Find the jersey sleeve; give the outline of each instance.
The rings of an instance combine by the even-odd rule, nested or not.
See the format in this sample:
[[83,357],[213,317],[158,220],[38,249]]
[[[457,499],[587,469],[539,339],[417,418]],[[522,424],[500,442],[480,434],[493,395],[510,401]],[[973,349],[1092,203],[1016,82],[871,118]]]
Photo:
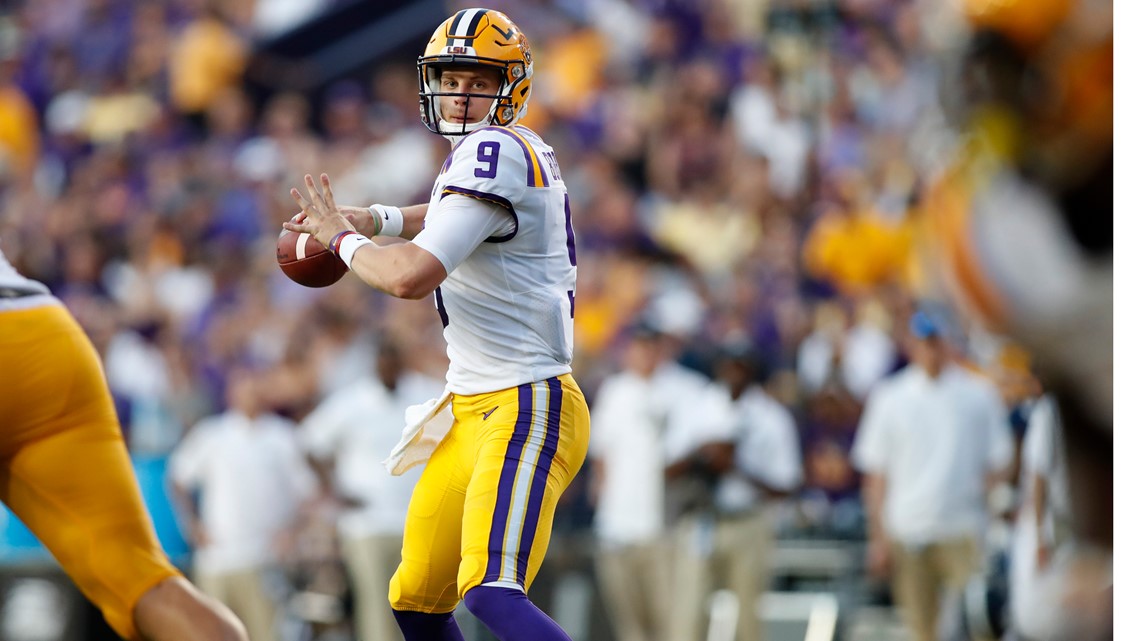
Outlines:
[[457,194],[485,200],[502,206],[514,215],[515,204],[519,202],[527,188],[535,185],[535,172],[541,172],[538,158],[530,144],[520,135],[505,128],[488,127],[476,131],[463,138],[453,150],[445,164],[440,179],[442,197],[446,198]]
[[505,237],[514,231],[515,220],[507,210],[486,200],[462,197],[452,197],[433,205],[431,213],[432,222],[411,241],[437,258],[449,274],[482,243],[489,239]]

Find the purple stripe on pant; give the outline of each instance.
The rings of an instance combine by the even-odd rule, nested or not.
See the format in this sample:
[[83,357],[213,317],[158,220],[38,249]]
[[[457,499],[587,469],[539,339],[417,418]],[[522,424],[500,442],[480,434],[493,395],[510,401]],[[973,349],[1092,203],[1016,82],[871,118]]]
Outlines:
[[529,494],[518,559],[516,566],[518,575],[515,579],[520,585],[525,585],[529,558],[541,512],[542,502],[545,495],[546,483],[558,446],[562,400],[562,385],[560,379],[552,378],[547,380],[550,390],[550,397],[547,415],[546,437],[536,465],[536,470]]
[[510,511],[511,498],[519,464],[528,435],[533,414],[533,386],[529,384],[518,386],[519,396],[519,410],[513,433],[508,444],[496,496],[496,503],[493,515],[488,543],[488,567],[482,582],[486,583],[499,580],[502,569],[504,538]]

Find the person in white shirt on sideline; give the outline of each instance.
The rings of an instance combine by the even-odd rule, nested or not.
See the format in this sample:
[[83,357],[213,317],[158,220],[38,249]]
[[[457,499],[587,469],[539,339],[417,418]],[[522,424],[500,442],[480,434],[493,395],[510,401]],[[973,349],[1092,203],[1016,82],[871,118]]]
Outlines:
[[736,641],[760,641],[763,632],[755,610],[767,582],[769,557],[775,541],[770,512],[774,500],[788,496],[800,486],[803,476],[801,454],[795,420],[787,409],[766,394],[756,382],[757,356],[747,339],[725,341],[716,362],[716,379],[697,403],[700,419],[689,423],[694,451],[668,466],[669,476],[684,474],[703,476],[711,482],[711,504],[686,515],[679,525],[674,567],[675,577],[670,626],[674,641],[698,639],[708,598],[717,579],[736,595],[740,606],[735,637]]
[[[194,547],[193,570],[194,580],[203,591],[230,607],[247,626],[251,641],[276,641],[277,605],[267,587],[268,572],[276,566],[278,550],[296,524],[302,504],[315,494],[316,482],[297,441],[293,422],[265,412],[256,372],[240,368],[232,372],[227,383],[227,411],[204,419],[194,426],[172,454],[169,465],[174,500]],[[197,510],[190,496],[194,489],[200,492]]]
[[663,446],[666,468],[665,501],[665,525],[667,529],[674,529],[682,515],[703,499],[706,489],[699,480],[682,475],[668,473],[668,466],[685,457],[695,449],[693,424],[701,420],[701,407],[699,401],[706,393],[712,382],[707,375],[682,363],[682,355],[689,339],[658,312],[648,312],[643,322],[649,330],[658,334],[659,360],[653,375],[653,390],[656,401],[664,418]]
[[1006,477],[1012,458],[1012,436],[1005,407],[995,385],[953,363],[943,319],[921,310],[911,316],[910,366],[880,382],[871,392],[858,429],[852,455],[855,466],[864,474],[863,491],[868,527],[867,569],[874,575],[891,575],[893,594],[916,641],[935,641],[943,589],[959,592],[980,566],[980,540],[987,522],[987,491]]
[[1064,602],[1064,583],[1067,576],[1060,568],[1070,561],[1074,545],[1072,528],[1073,520],[1059,412],[1054,398],[1048,394],[1036,402],[1031,412],[1022,450],[1020,489],[1022,500],[1010,553],[1010,608],[1012,627],[1021,638],[1043,641],[1077,638],[1082,635],[1082,626],[1073,624],[1079,617],[1067,608],[1049,607],[1051,603]]
[[662,360],[662,336],[653,327],[641,322],[631,329],[624,355],[624,369],[605,379],[599,387],[592,413],[593,430],[589,453],[591,464],[591,491],[595,502],[594,528],[599,548],[595,560],[599,586],[618,641],[653,641],[664,638],[669,596],[669,548],[665,526],[664,432],[667,406],[658,395],[654,375]]
[[353,587],[355,632],[358,641],[399,641],[403,637],[388,609],[374,605],[385,603],[389,578],[398,567],[406,515],[414,487],[420,476],[420,467],[399,476],[390,475],[378,462],[384,459],[405,425],[405,409],[439,393],[445,383],[406,368],[404,355],[394,336],[386,335],[380,339],[373,376],[361,378],[331,394],[300,423],[301,439],[321,482],[323,493],[333,496],[344,508],[337,521],[343,557]]

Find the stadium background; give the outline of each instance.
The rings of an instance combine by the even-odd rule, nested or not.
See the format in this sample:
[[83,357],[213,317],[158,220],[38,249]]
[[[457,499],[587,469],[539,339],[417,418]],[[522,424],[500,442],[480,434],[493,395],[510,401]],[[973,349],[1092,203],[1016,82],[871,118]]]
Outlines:
[[[503,10],[525,29],[535,50],[537,80],[526,123],[552,142],[571,191],[580,264],[575,374],[589,397],[614,370],[628,324],[650,316],[684,341],[683,362],[707,373],[713,348],[728,337],[747,336],[759,354],[765,385],[798,418],[805,485],[782,513],[772,589],[791,621],[770,621],[779,638],[801,638],[810,618],[836,616],[837,633],[848,639],[900,639],[884,585],[862,575],[860,482],[847,457],[867,386],[906,361],[900,347],[912,305],[935,294],[914,229],[923,180],[954,141],[940,95],[954,72],[943,55],[959,34],[958,15],[937,0],[551,0],[482,3]],[[163,461],[191,424],[222,409],[226,374],[238,365],[259,367],[279,413],[298,420],[351,373],[367,368],[375,332],[385,328],[409,349],[419,369],[441,375],[446,363],[431,301],[393,301],[369,292],[351,277],[326,290],[306,290],[286,280],[270,258],[280,222],[295,212],[287,191],[307,172],[328,171],[341,202],[405,204],[422,201],[448,148],[419,124],[413,60],[437,22],[462,6],[453,2],[377,2],[340,0],[27,0],[0,10],[0,243],[19,270],[48,284],[79,318],[102,353],[140,479],[166,548],[182,564],[189,558],[163,489]],[[560,510],[553,548],[534,597],[579,639],[611,639],[590,578],[591,537],[586,468]],[[51,590],[27,577],[46,577],[69,606],[60,639],[108,638],[96,615],[69,591],[26,531],[8,517],[0,547],[1,628],[11,640],[30,604],[53,604]],[[959,317],[957,343],[974,364],[1001,385],[1013,413],[1029,391],[1021,353]],[[322,561],[327,545],[298,551],[297,567]]]

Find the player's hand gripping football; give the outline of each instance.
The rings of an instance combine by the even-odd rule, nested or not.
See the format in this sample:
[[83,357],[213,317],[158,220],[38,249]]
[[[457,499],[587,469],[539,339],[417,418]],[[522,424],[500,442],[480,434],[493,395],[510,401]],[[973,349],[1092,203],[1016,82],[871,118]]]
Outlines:
[[335,203],[328,174],[320,175],[321,186],[319,190],[314,179],[310,174],[306,174],[305,182],[309,198],[305,198],[299,190],[294,188],[289,192],[300,208],[302,216],[296,216],[291,220],[283,223],[284,228],[295,232],[308,233],[318,240],[323,246],[328,247],[334,236],[343,231],[355,231],[354,226],[338,209]]

